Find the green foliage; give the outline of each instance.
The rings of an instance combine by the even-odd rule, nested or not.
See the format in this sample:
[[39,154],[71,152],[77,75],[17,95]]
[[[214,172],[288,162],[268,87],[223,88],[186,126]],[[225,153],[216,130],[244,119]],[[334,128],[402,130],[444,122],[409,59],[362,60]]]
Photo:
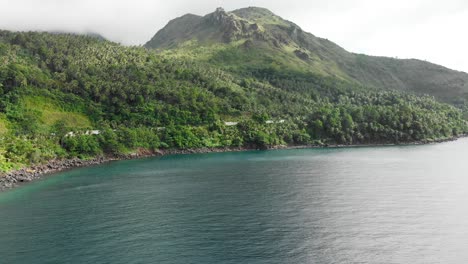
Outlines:
[[75,136],[69,136],[64,138],[62,142],[63,146],[71,155],[76,156],[84,155],[85,156],[94,156],[102,153],[102,151],[98,141],[95,136],[85,135],[77,135]]
[[160,141],[159,137],[153,129],[141,127],[132,129],[124,127],[120,127],[118,131],[119,142],[121,142],[126,148],[131,149],[142,148],[147,149],[154,150],[160,147]]
[[43,138],[27,139],[29,138],[8,136],[0,139],[1,148],[0,146],[0,167],[10,169],[19,167],[25,164],[32,164],[39,163],[59,157],[63,157],[64,152],[59,145],[49,139]]
[[[89,37],[62,34],[32,33],[15,33],[0,31],[0,61],[6,62],[0,65],[0,170],[5,171],[27,165],[64,157],[90,157],[106,154],[117,155],[129,153],[139,149],[156,150],[160,148],[247,147],[263,149],[278,145],[323,144],[400,143],[451,137],[467,133],[466,112],[455,107],[437,102],[434,98],[389,91],[383,92],[334,77],[329,77],[273,64],[248,66],[240,70],[209,65],[202,61],[175,58],[136,47],[126,47]],[[225,125],[224,121],[236,121],[237,125]]]

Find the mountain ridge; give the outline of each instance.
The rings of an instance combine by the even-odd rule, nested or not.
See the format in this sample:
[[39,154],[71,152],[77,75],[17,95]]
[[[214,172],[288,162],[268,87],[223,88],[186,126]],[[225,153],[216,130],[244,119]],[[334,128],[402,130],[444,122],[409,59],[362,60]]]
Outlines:
[[[267,9],[256,7],[248,7],[227,12],[221,8],[204,16],[190,15],[190,21],[184,16],[172,20],[151,39],[144,46],[149,49],[154,49],[164,52],[170,51],[181,54],[193,51],[195,58],[201,58],[210,63],[216,63],[230,69],[237,63],[244,67],[244,71],[251,71],[272,63],[278,65],[284,70],[302,71],[334,77],[367,86],[387,90],[401,90],[415,93],[432,95],[442,101],[458,104],[464,104],[468,99],[468,73],[452,70],[443,66],[417,59],[398,59],[380,56],[372,56],[349,52],[335,43],[327,39],[318,37],[303,30],[297,25],[276,15]],[[248,63],[243,63],[241,58],[229,58],[237,56],[242,58]],[[249,60],[249,56],[256,58]]]

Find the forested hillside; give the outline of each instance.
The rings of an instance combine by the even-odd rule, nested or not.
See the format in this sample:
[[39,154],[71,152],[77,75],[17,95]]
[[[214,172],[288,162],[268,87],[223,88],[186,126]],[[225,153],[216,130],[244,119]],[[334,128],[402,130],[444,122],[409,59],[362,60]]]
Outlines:
[[265,148],[276,145],[323,144],[401,143],[455,137],[468,131],[462,110],[439,102],[428,96],[421,97],[396,91],[385,91],[364,87],[342,78],[272,67],[261,67],[249,73],[233,72],[216,64],[185,56],[178,57],[173,54],[162,54],[140,47],[125,47],[99,38],[66,34],[0,32],[0,172],[57,158],[86,157],[131,153],[139,148],[152,151],[165,148],[238,147]]

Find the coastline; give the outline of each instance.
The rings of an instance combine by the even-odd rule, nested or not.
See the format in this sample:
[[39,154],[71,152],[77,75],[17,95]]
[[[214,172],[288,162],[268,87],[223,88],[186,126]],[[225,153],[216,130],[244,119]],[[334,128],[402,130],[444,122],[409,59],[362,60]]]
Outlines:
[[76,168],[93,166],[114,161],[137,159],[170,155],[185,154],[219,153],[226,152],[234,152],[258,150],[300,149],[335,148],[368,147],[400,146],[423,145],[455,141],[468,135],[462,135],[460,136],[446,139],[418,141],[398,144],[390,143],[358,144],[342,145],[338,144],[324,145],[293,145],[289,146],[285,145],[272,146],[265,149],[261,149],[249,147],[217,148],[178,149],[160,149],[153,151],[139,148],[135,153],[120,155],[106,155],[98,156],[88,160],[85,160],[77,158],[54,160],[49,161],[44,164],[35,165],[6,173],[0,173],[0,192],[15,188],[32,181],[40,179],[51,174]]
[[114,155],[102,155],[89,159],[81,159],[77,158],[65,159],[57,159],[51,160],[43,164],[34,165],[5,173],[0,173],[0,192],[15,188],[20,186],[23,184],[37,180],[51,174],[76,168],[86,167],[108,163],[114,161],[137,159],[162,156],[168,155],[183,154],[211,153],[220,152],[233,152],[253,150],[256,149],[240,147],[238,148],[210,148],[188,149],[160,149],[153,151],[139,148],[136,152],[130,154]]

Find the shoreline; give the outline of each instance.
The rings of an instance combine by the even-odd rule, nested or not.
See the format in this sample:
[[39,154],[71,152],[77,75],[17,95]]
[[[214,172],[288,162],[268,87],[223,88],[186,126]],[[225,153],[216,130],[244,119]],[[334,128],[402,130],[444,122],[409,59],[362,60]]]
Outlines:
[[265,149],[261,149],[249,147],[204,148],[190,149],[160,149],[153,151],[140,148],[134,153],[114,156],[112,155],[106,155],[98,156],[88,160],[83,160],[78,158],[51,160],[44,164],[35,165],[6,173],[0,173],[0,192],[12,189],[20,186],[23,184],[37,180],[47,176],[51,174],[77,168],[86,167],[108,163],[114,161],[138,159],[171,155],[201,154],[206,153],[214,153],[235,152],[261,150],[301,149],[313,149],[365,147],[405,146],[421,145],[434,144],[455,141],[461,138],[467,137],[468,135],[464,135],[447,139],[418,141],[398,144],[392,143],[354,144],[344,145],[340,144],[308,145],[293,145],[289,146],[285,145],[272,146]]

